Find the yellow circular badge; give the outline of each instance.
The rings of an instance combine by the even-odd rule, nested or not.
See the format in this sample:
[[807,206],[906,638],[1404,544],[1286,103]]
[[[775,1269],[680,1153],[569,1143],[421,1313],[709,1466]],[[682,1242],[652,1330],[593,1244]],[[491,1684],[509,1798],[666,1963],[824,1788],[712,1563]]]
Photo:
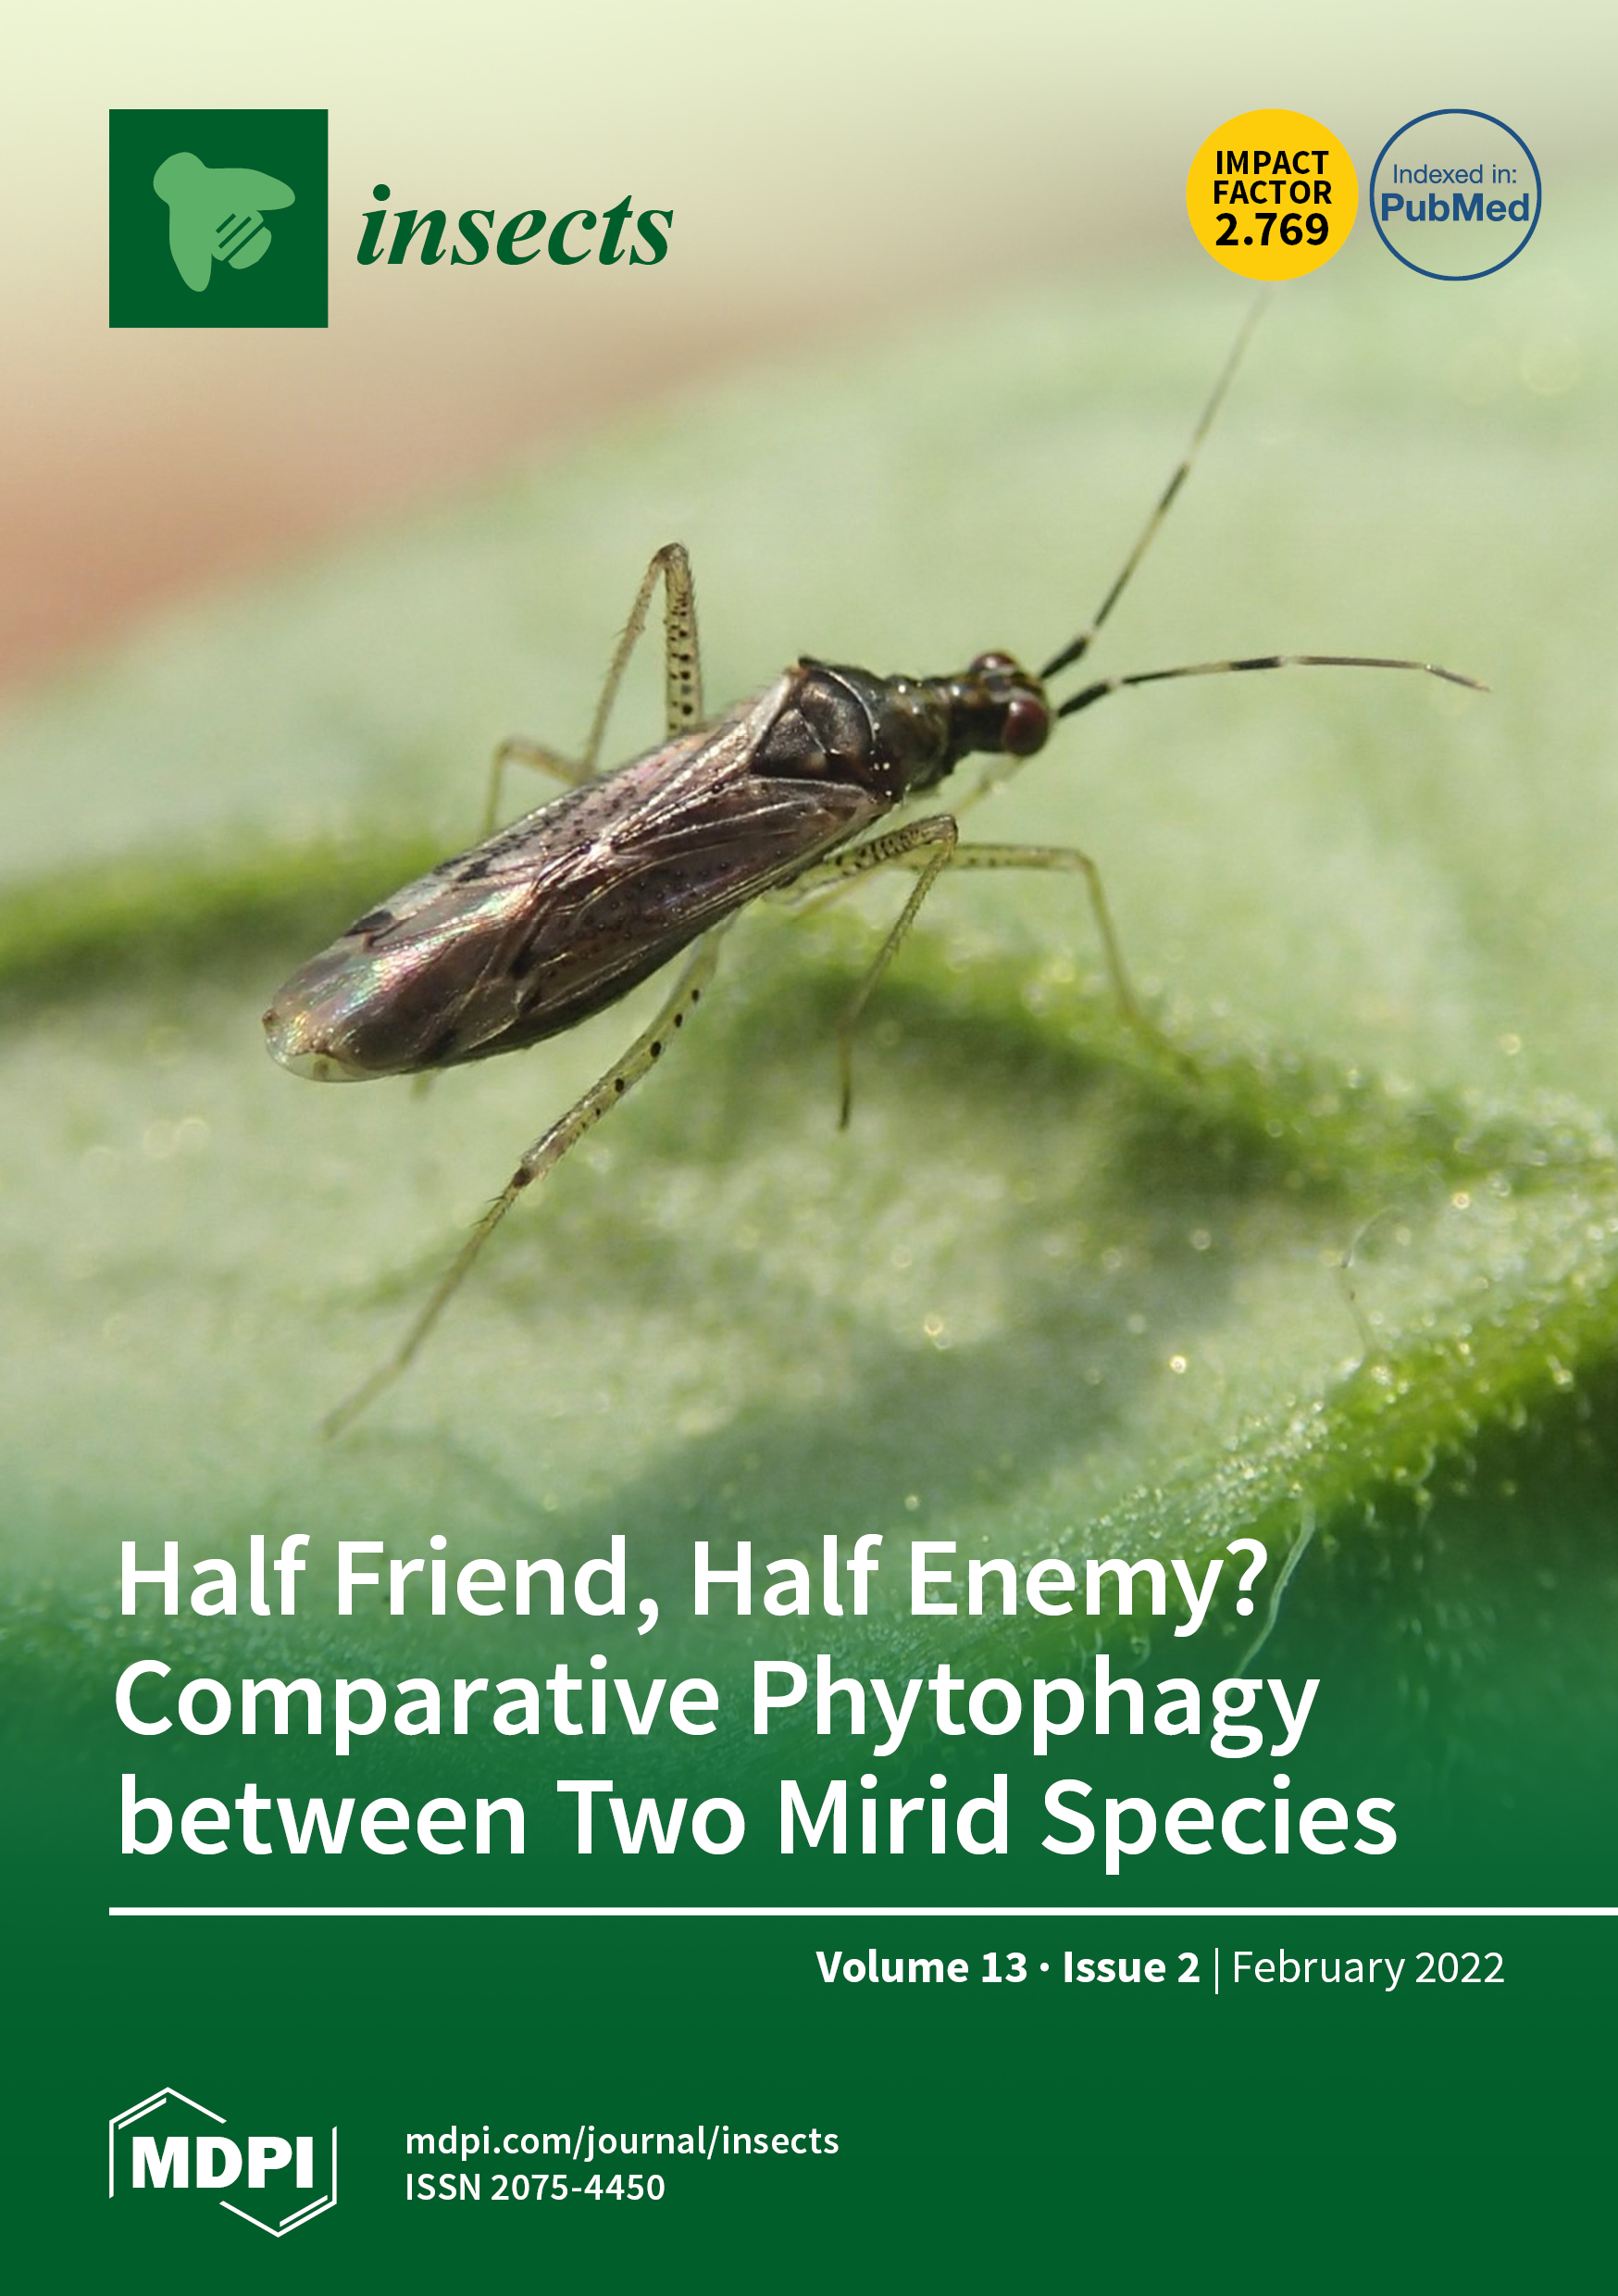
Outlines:
[[1187,181],[1187,207],[1194,233],[1214,259],[1242,277],[1263,282],[1301,277],[1327,261],[1344,244],[1354,224],[1358,201],[1357,175],[1345,146],[1318,120],[1287,110],[1255,110],[1234,118],[1211,133],[1193,159]]

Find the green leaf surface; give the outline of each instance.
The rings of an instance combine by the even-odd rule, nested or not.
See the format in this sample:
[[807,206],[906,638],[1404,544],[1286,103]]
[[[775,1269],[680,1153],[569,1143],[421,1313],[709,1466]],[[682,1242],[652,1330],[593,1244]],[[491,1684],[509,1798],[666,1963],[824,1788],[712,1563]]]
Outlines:
[[[798,655],[941,671],[994,644],[1039,660],[1093,610],[1172,466],[1241,315],[1241,294],[1207,270],[1023,292],[888,345],[860,343],[711,391],[266,583],[200,602],[14,712],[4,734],[0,1206],[8,1292],[1,1411],[12,1570],[44,1637],[70,1618],[95,1644],[114,1535],[231,1554],[248,1530],[332,1529],[414,1553],[441,1527],[461,1553],[591,1554],[625,1531],[644,1585],[685,1617],[691,1538],[752,1537],[762,1558],[809,1552],[827,1531],[955,1540],[965,1554],[1205,1557],[1243,1533],[1286,1549],[1310,1519],[1344,1542],[1493,1442],[1530,1437],[1612,1366],[1618,1332],[1612,730],[1614,316],[1590,294],[1611,218],[1596,208],[1492,282],[1439,292],[1366,246],[1276,300],[1200,465],[1095,658],[1104,670],[1286,649],[1423,655],[1487,679],[1487,697],[1414,678],[1318,671],[1151,688],[1087,712],[968,825],[991,838],[1081,843],[1101,860],[1125,948],[1171,1051],[1118,1025],[1078,888],[1042,875],[945,880],[882,987],[860,1042],[853,1128],[836,1129],[836,1018],[903,891],[883,879],[821,917],[760,910],[730,934],[715,995],[658,1074],[509,1220],[417,1365],[342,1441],[322,1445],[315,1424],[385,1353],[526,1142],[607,1065],[649,1008],[644,998],[533,1053],[412,1088],[314,1089],[266,1060],[256,1017],[280,977],[430,856],[469,842],[492,743],[518,727],[565,743],[587,724],[606,653],[651,549],[679,535],[696,564],[710,703],[754,689]],[[655,738],[658,681],[638,664],[613,737],[622,755]],[[918,1634],[891,1613],[872,1626],[872,1663],[909,1664]]]

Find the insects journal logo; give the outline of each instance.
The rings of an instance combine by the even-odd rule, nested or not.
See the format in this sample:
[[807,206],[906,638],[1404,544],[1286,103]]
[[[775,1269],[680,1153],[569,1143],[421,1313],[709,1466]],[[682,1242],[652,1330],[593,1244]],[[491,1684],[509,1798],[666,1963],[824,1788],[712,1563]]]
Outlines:
[[274,2133],[227,2125],[226,2115],[168,2086],[113,2115],[108,2120],[108,2198],[171,2211],[215,2204],[279,2240],[337,2205],[337,2130]]
[[109,115],[109,324],[114,327],[194,328],[324,328],[328,318],[328,114],[323,110],[113,110]]

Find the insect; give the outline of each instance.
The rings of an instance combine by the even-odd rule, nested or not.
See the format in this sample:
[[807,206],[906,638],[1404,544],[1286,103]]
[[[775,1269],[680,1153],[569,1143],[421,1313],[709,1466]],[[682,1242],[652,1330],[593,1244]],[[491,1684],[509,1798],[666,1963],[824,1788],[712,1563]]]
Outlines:
[[[833,894],[876,870],[905,867],[915,880],[843,1015],[840,1033],[842,1123],[849,1121],[853,1029],[944,868],[1066,870],[1082,876],[1116,1001],[1131,1025],[1151,1033],[1133,996],[1095,862],[1076,848],[962,842],[954,812],[936,810],[889,820],[976,754],[993,760],[971,798],[987,793],[1045,745],[1055,725],[1114,692],[1166,680],[1309,666],[1415,670],[1472,688],[1480,682],[1426,662],[1359,655],[1279,655],[1185,665],[1094,680],[1054,701],[1050,682],[1080,663],[1114,608],[1176,495],[1228,388],[1257,311],[1243,328],[1174,473],[1091,622],[1033,673],[1005,652],[987,652],[952,676],[889,676],[803,656],[754,696],[710,720],[704,712],[693,583],[685,548],[669,543],[652,558],[614,655],[582,754],[576,761],[529,740],[506,741],[494,755],[483,840],[371,908],[283,984],[263,1017],[270,1054],[296,1074],[325,1081],[428,1073],[536,1044],[605,1007],[676,958],[685,958],[657,1015],[606,1073],[529,1146],[387,1361],[326,1419],[329,1434],[348,1424],[413,1360],[505,1212],[657,1064],[698,1006],[715,970],[720,937],[741,910],[765,893]],[[660,580],[664,588],[666,739],[628,765],[597,771],[610,710]],[[516,761],[551,774],[566,784],[562,794],[503,829],[494,829],[504,769]]]

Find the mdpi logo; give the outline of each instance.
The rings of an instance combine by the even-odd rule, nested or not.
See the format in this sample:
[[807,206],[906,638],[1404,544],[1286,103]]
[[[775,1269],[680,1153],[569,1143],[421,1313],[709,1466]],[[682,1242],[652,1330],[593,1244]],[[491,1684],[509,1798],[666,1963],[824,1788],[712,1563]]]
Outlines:
[[109,114],[109,323],[115,327],[324,327],[327,323],[328,221],[328,117],[325,111],[114,111]]
[[108,2125],[108,2198],[198,2193],[218,2197],[218,2205],[279,2240],[337,2204],[337,2130],[330,2129],[330,2149],[312,2133],[224,2135],[225,2116],[168,2087],[111,2116]]

